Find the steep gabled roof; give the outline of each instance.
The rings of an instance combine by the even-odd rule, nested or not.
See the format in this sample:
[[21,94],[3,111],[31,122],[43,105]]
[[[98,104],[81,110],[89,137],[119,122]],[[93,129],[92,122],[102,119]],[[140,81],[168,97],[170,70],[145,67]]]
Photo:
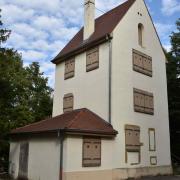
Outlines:
[[104,136],[115,136],[118,132],[112,128],[114,127],[97,115],[89,110],[85,108],[81,109],[75,110],[74,111],[57,116],[50,119],[45,120],[25,126],[11,131],[11,135],[20,134],[27,134],[31,133],[32,134],[48,132],[53,132],[64,131],[64,133],[77,134],[86,134]]
[[65,60],[71,56],[76,55],[86,50],[87,49],[104,42],[108,40],[107,38],[112,32],[117,25],[121,20],[132,5],[135,1],[136,0],[129,0],[124,3],[106,13],[95,20],[95,31],[88,40],[84,41],[83,40],[83,28],[81,28],[81,29],[72,39],[61,51],[52,61],[53,63],[57,64],[60,62]]

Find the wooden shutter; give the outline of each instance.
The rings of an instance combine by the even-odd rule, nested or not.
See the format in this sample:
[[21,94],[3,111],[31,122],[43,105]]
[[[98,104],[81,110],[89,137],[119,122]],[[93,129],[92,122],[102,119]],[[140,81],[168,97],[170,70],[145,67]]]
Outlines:
[[22,143],[20,144],[20,148],[19,163],[19,170],[18,177],[22,179],[27,179],[28,177],[28,164],[29,148],[29,143]]
[[153,100],[154,102],[153,98],[154,100],[153,95],[152,93],[147,93],[146,91],[145,98],[145,112],[149,114],[154,114],[154,103]]
[[140,128],[139,126],[131,125],[125,125],[125,137],[126,151],[131,152],[132,150],[132,152],[136,151],[140,151]]
[[134,90],[134,110],[138,112],[144,112],[144,106],[145,100],[144,97],[145,99],[144,95],[141,90],[135,89]]
[[146,55],[147,54],[144,54],[139,51],[133,49],[133,70],[144,74],[149,76],[152,77],[152,59],[151,57]]
[[96,48],[89,50],[86,54],[86,70],[87,72],[95,69],[99,68],[99,48],[96,47]]
[[73,109],[74,98],[72,93],[68,93],[70,94],[66,94],[64,97],[63,104],[63,109],[64,113],[72,111]]
[[65,61],[65,70],[64,79],[68,79],[74,77],[75,67],[75,58]]
[[84,167],[91,167],[100,166],[101,164],[101,139],[97,138],[84,138],[83,141],[83,158],[82,162]]
[[139,112],[153,115],[154,113],[154,99],[153,94],[146,91],[141,90],[137,89],[134,88],[134,110],[135,112]]

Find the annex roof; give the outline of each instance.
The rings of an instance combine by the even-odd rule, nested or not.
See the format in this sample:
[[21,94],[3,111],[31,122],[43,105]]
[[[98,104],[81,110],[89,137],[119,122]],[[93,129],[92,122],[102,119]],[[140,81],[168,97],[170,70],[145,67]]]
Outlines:
[[114,136],[118,133],[117,131],[113,129],[112,125],[107,122],[100,117],[96,114],[89,110],[85,108],[81,109],[75,110],[74,111],[62,114],[58,116],[45,120],[38,122],[22,127],[16,129],[11,131],[11,135],[19,134],[36,133],[51,132],[55,132],[64,131],[64,133],[75,134],[86,134],[104,136]]

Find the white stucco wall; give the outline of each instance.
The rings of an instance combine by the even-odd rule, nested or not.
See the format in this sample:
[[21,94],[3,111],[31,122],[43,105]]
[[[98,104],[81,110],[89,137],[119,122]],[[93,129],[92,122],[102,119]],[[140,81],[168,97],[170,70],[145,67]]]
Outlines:
[[[112,123],[115,129],[119,131],[114,148],[113,155],[113,166],[114,168],[150,166],[150,155],[157,156],[158,166],[169,165],[171,164],[170,159],[170,150],[169,129],[168,114],[167,93],[166,80],[165,57],[154,29],[148,13],[142,0],[137,0],[113,32],[113,51],[112,74]],[[140,125],[141,131],[141,142],[145,144],[141,147],[141,165],[133,166],[125,163],[125,142],[124,125],[126,124]],[[133,101],[133,88],[141,89],[146,91],[153,92],[154,96],[154,107],[155,111],[153,116],[134,112]],[[137,72],[133,71],[132,56],[132,48],[140,51],[152,57],[153,71],[153,76],[152,78]],[[149,152],[149,145],[148,128],[155,128],[156,132],[156,140],[157,152]],[[145,43],[143,48],[138,45],[138,23],[142,23],[144,26]],[[142,13],[142,17],[138,15],[138,12]]]
[[99,167],[82,167],[82,152],[83,138],[81,137],[74,137],[70,136],[66,139],[64,147],[66,150],[64,153],[64,172],[72,172],[81,171],[81,172],[85,171],[89,171],[104,170],[112,169],[112,163],[113,165],[112,159],[113,151],[113,147],[112,145],[114,141],[111,139],[103,139],[102,137],[101,144],[101,166]]
[[[29,147],[28,168],[28,179],[31,180],[55,180],[59,179],[59,175],[60,157],[60,142],[58,138],[34,138],[26,140],[26,142],[29,142]],[[10,163],[9,172],[14,178],[18,178],[19,164],[20,143],[24,141],[17,141],[15,142],[11,142],[10,149]],[[12,173],[12,167],[14,167],[14,173]]]
[[65,94],[69,93],[73,93],[74,97],[74,109],[87,108],[91,110],[99,115],[106,120],[108,116],[108,74],[109,48],[108,43],[99,46],[99,68],[90,72],[86,72],[86,53],[83,53],[75,57],[75,76],[70,79],[64,80],[65,63],[58,64],[56,67],[55,84],[54,102],[53,107],[53,116],[55,116],[63,113],[63,98]]

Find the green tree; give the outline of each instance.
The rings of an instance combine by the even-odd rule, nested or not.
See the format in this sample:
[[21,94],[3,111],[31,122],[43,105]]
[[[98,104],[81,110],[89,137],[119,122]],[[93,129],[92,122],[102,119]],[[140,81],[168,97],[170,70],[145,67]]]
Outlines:
[[[23,61],[21,55],[16,51],[12,49],[4,48],[0,48],[0,166],[1,164],[1,159],[7,161],[8,159],[9,146],[8,137],[9,132],[13,129],[19,127],[41,120],[52,115],[52,89],[48,85],[48,79],[43,76],[43,73],[40,72],[40,67],[38,63],[34,62],[27,67],[23,67]],[[2,23],[0,18],[0,43],[5,42],[8,38],[10,34],[10,31],[2,28]]]
[[177,31],[172,33],[171,38],[171,43],[172,47],[170,52],[166,54],[168,60],[167,67],[167,77],[168,91],[169,111],[170,126],[171,136],[171,148],[172,154],[177,155],[179,155],[180,153],[180,138],[177,132],[179,131],[180,133],[180,19],[178,19],[176,24],[177,26]]
[[[1,20],[1,14],[0,15],[0,46],[1,48],[1,44],[4,42],[6,42],[6,41],[10,35],[11,31],[4,28],[2,28],[3,24]],[[1,13],[1,9],[0,8],[0,13]]]

